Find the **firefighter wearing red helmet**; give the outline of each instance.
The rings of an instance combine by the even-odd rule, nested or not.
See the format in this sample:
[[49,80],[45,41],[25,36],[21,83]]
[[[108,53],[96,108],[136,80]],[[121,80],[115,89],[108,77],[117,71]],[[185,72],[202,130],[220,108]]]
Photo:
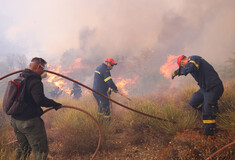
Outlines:
[[205,127],[205,134],[208,135],[214,135],[214,133],[216,125],[216,114],[218,110],[218,105],[217,101],[219,100],[223,93],[224,89],[223,84],[217,73],[212,66],[206,60],[199,56],[193,56],[187,57],[183,55],[180,55],[177,60],[177,64],[179,65],[179,69],[173,72],[172,77],[173,80],[175,76],[187,75],[189,72],[197,82],[200,88],[198,91],[193,94],[191,98],[189,103],[192,107],[201,111],[202,111],[203,118],[203,122]]
[[[105,63],[103,63],[99,66],[96,69],[94,75],[93,89],[101,93],[106,96],[108,96],[108,89],[111,88],[116,94],[118,91],[118,90],[115,84],[112,79],[110,71],[113,67],[115,65],[117,65],[113,58],[109,58],[105,60]],[[97,102],[98,106],[98,115],[99,119],[111,120],[110,114],[110,111],[109,100],[93,92],[93,94]]]

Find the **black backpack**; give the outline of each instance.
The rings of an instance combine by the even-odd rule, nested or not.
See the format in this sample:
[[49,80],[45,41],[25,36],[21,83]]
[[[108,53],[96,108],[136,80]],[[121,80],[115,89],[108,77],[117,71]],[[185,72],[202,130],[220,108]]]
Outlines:
[[26,78],[20,76],[13,81],[9,81],[4,95],[3,102],[3,109],[6,114],[11,115],[16,115],[22,113],[24,109],[24,99],[26,84]]

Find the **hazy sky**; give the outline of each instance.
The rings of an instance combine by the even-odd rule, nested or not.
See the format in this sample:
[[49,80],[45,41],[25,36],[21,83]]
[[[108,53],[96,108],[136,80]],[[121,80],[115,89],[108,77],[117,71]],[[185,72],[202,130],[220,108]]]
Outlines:
[[[146,49],[153,50],[154,54],[164,57],[168,54],[172,54],[177,55],[182,53],[188,55],[195,54],[200,55],[208,59],[213,63],[223,63],[235,50],[235,0],[176,0],[178,1],[170,0],[32,0],[0,0],[0,55],[6,55],[9,53],[16,53],[24,54],[29,58],[35,56],[39,56],[49,60],[59,60],[64,52],[74,49],[85,49],[96,46],[103,49],[104,56],[114,56],[120,54],[129,54],[137,57],[141,51]],[[95,54],[101,54],[103,53],[94,51],[89,53],[90,58]]]

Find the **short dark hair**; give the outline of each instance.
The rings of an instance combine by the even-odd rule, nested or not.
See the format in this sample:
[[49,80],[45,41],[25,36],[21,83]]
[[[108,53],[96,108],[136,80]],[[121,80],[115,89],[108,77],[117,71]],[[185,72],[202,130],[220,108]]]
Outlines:
[[47,63],[43,58],[35,57],[31,60],[31,62],[35,62],[39,64],[47,64]]

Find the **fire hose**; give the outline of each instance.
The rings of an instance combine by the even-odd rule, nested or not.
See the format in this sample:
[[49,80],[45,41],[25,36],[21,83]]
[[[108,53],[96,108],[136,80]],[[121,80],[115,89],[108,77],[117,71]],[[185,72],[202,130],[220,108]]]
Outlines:
[[221,148],[209,156],[206,160],[209,160],[217,154],[226,148],[234,144],[235,144],[235,141],[234,141],[230,143]]
[[[101,128],[98,122],[91,114],[84,110],[80,108],[75,107],[73,106],[63,105],[60,107],[65,108],[74,109],[82,112],[88,115],[95,123],[96,124],[99,131],[99,138],[97,147],[91,158],[91,160],[93,160],[97,154],[98,151],[101,145],[102,139],[102,135]],[[17,140],[13,140],[15,141],[12,141],[4,145],[6,146],[14,143],[18,141]],[[49,108],[45,110],[44,110],[43,114],[44,114],[49,111],[55,108]]]
[[123,94],[119,92],[117,92],[117,93],[130,101],[132,102],[134,101]]
[[[100,147],[102,139],[102,135],[101,128],[98,122],[91,114],[84,110],[73,106],[63,105],[60,107],[65,108],[74,109],[82,112],[88,115],[96,124],[98,128],[99,132],[99,139],[97,147],[93,155],[92,156],[91,160],[93,160],[95,157]],[[53,109],[54,108],[48,108],[50,109],[46,109],[43,114],[44,114],[49,111]]]
[[[57,73],[50,71],[46,70],[46,72],[57,75],[69,80],[82,86],[102,96],[107,99],[108,99],[113,102],[125,108],[138,113],[155,119],[172,122],[172,123],[176,123],[176,122],[164,119],[147,114],[133,109],[126,106],[120,103],[115,101],[108,97],[94,90],[79,82],[65,76],[58,73]],[[97,147],[97,148],[91,159],[94,159],[96,155],[101,144],[102,138],[102,134],[100,126],[96,119],[90,114],[82,109],[71,106],[61,106],[64,108],[69,108],[78,110],[85,113],[91,117],[95,122],[99,130],[99,141]],[[226,148],[234,144],[235,144],[235,141],[226,145],[209,156],[206,160],[209,160],[214,156]],[[23,71],[24,70],[19,70],[6,75],[0,78],[0,80],[1,80],[7,77]],[[46,110],[43,112],[45,113],[53,109],[54,108],[50,108]],[[9,143],[12,143],[17,142],[15,141],[11,142]],[[122,94],[118,92],[119,94],[123,96]],[[8,142],[7,146],[9,144]]]
[[[44,70],[47,72],[61,77],[71,81],[84,87],[99,95],[100,95],[109,100],[117,104],[122,107],[132,111],[143,115],[151,118],[157,119],[162,121],[171,122],[175,124],[176,122],[173,120],[169,120],[154,116],[140,111],[132,109],[133,108],[127,107],[127,106],[120,103],[106,96],[95,90],[94,90],[91,88],[79,82],[68,77],[58,73],[52,72],[54,71]],[[1,80],[7,77],[20,72],[22,72],[25,70],[18,70],[20,71],[16,71],[6,75],[0,78],[0,80]]]

